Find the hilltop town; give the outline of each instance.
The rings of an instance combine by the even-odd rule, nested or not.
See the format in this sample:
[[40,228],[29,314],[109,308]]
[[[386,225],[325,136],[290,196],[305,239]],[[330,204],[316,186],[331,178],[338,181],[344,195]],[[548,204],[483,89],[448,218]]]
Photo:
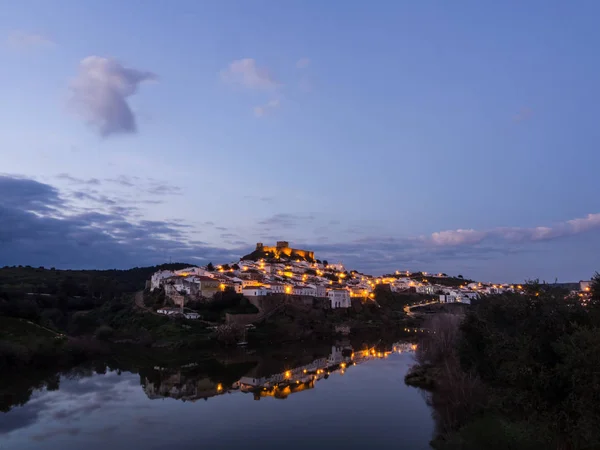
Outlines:
[[[291,248],[287,241],[278,241],[275,246],[266,246],[262,243],[257,243],[255,250],[238,261],[215,266],[211,263],[203,267],[190,267],[179,270],[162,270],[153,274],[149,283],[150,291],[164,289],[165,294],[175,307],[158,309],[161,314],[178,314],[189,300],[209,302],[217,293],[229,290],[243,295],[262,313],[273,309],[283,303],[296,303],[330,309],[341,309],[350,308],[353,302],[376,302],[376,289],[386,289],[393,293],[413,293],[429,296],[432,301],[443,303],[458,303],[469,304],[481,294],[497,294],[507,292],[518,292],[524,288],[520,285],[483,283],[465,279],[460,275],[455,277],[442,273],[431,273],[419,271],[401,270],[381,276],[375,276],[348,269],[341,263],[330,263],[325,260],[315,259],[314,251]],[[190,318],[197,317],[190,312]]]

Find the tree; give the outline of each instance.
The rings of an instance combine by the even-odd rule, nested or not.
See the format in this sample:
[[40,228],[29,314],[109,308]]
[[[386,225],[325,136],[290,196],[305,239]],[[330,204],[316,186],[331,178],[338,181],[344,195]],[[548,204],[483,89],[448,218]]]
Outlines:
[[592,299],[596,302],[600,302],[600,273],[596,272],[594,276],[592,277],[592,281],[590,287],[591,295]]
[[328,265],[328,261],[327,260],[323,260],[323,264],[326,268]]
[[206,265],[206,270],[210,272],[216,271],[215,270],[215,268],[213,264],[211,263],[213,262],[209,262],[207,266]]
[[458,277],[459,278],[463,279],[463,275],[459,274]]

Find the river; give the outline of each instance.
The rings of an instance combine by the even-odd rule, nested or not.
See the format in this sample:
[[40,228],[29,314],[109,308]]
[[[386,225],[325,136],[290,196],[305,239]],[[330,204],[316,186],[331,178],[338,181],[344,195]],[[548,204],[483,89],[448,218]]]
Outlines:
[[434,430],[431,412],[419,390],[404,385],[403,378],[413,359],[410,344],[400,344],[379,348],[364,346],[360,349],[338,343],[313,349],[265,351],[246,349],[177,366],[127,364],[122,361],[98,362],[59,373],[39,374],[35,382],[24,375],[9,379],[1,388],[0,449],[5,450],[114,450],[138,448],[148,450],[174,449],[309,449],[428,449]]

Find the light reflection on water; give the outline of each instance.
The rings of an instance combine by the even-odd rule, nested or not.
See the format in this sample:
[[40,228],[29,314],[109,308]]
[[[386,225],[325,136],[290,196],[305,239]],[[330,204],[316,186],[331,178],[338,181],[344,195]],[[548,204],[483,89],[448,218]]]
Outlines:
[[114,450],[135,448],[151,449],[240,448],[248,449],[331,448],[342,444],[346,448],[428,449],[434,426],[430,411],[419,391],[404,385],[403,378],[409,366],[413,363],[410,344],[399,344],[387,350],[369,348],[353,351],[351,347],[333,346],[329,354],[310,360],[272,359],[247,352],[212,363],[194,363],[175,368],[157,366],[139,369],[136,373],[109,369],[104,373],[95,373],[88,369],[61,376],[59,385],[35,391],[24,405],[14,407],[0,417],[0,447],[4,449],[109,449]]

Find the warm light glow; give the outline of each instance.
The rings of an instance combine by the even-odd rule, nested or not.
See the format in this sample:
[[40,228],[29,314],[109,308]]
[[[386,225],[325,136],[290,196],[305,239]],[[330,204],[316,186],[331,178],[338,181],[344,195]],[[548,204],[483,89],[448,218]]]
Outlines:
[[285,378],[289,378],[291,377],[291,373],[290,371],[286,371],[285,374]]
[[223,389],[222,385],[220,382],[217,386],[217,391],[222,391]]
[[221,291],[224,291],[226,286],[224,285],[226,284],[220,284],[220,287]]

